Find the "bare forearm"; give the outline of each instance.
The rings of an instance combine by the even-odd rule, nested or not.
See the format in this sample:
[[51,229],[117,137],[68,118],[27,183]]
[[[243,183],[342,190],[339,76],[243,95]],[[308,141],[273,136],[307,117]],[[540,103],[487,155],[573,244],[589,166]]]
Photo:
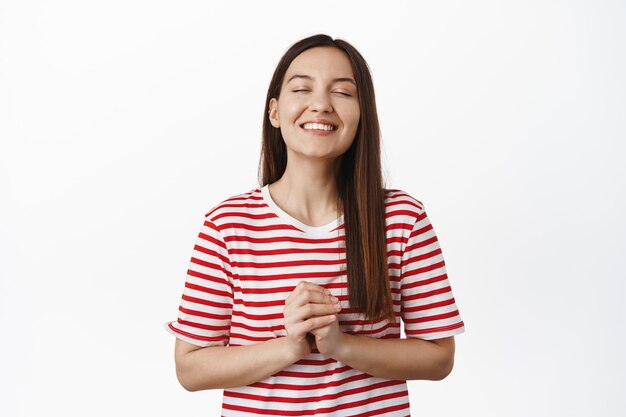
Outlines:
[[451,370],[448,357],[438,345],[429,341],[415,338],[399,339],[378,339],[365,336],[351,335],[344,332],[340,350],[335,354],[334,358],[353,368],[374,376],[397,380],[439,380],[445,377]]
[[297,361],[287,347],[285,338],[282,337],[251,345],[241,346],[214,346],[199,349],[188,353],[181,368],[180,382],[188,391],[197,391],[211,389],[219,389],[243,386],[262,380],[280,371]]

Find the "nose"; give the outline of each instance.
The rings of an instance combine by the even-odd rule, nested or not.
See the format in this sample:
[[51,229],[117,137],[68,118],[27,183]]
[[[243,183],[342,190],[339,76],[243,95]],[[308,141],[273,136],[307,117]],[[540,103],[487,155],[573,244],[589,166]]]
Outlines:
[[322,91],[317,92],[311,95],[311,101],[309,105],[310,110],[332,112],[333,110],[329,97],[327,93]]

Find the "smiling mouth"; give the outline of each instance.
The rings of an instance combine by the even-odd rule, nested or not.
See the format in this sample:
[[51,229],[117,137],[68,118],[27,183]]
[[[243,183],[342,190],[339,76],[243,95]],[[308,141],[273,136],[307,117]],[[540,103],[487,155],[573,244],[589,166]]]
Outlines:
[[[338,129],[336,125],[330,124],[323,124],[315,123],[307,122],[309,123],[304,123],[300,125],[300,129],[301,128],[306,131],[313,132],[332,132],[337,130]],[[308,127],[304,127],[307,126],[308,124]]]
[[316,136],[326,136],[334,134],[336,131],[336,129],[331,130],[331,129],[325,130],[327,129],[306,129],[302,127],[301,127],[303,131],[309,135]]

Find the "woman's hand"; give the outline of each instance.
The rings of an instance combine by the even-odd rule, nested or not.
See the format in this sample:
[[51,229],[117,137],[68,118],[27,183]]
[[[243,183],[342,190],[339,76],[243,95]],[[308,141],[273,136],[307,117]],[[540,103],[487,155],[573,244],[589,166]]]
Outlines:
[[[319,352],[326,357],[335,357],[343,342],[344,333],[340,330],[338,317],[329,324],[320,328],[310,331],[315,337],[315,343]],[[338,314],[341,309],[338,299],[334,298],[332,303],[336,314]]]
[[[301,281],[290,294],[285,301],[285,307],[283,311],[285,329],[287,334],[286,339],[290,350],[293,354],[296,362],[310,354],[312,348],[313,336],[307,334],[332,325],[336,326],[320,331],[319,335],[322,345],[326,348],[329,342],[333,344],[339,330],[336,313],[340,310],[338,303],[334,303],[328,290],[318,285],[305,281]],[[317,348],[322,352],[318,343]],[[315,335],[317,344],[317,335]]]

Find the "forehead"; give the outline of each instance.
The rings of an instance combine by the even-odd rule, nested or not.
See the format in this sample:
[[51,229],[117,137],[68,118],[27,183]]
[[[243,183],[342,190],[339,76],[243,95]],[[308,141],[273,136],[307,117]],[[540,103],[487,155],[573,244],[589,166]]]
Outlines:
[[353,74],[351,62],[346,53],[334,47],[315,47],[305,51],[300,54],[292,61],[285,74],[285,82],[295,74],[303,74],[308,75],[314,78],[327,78],[329,79],[341,77],[353,77]]

